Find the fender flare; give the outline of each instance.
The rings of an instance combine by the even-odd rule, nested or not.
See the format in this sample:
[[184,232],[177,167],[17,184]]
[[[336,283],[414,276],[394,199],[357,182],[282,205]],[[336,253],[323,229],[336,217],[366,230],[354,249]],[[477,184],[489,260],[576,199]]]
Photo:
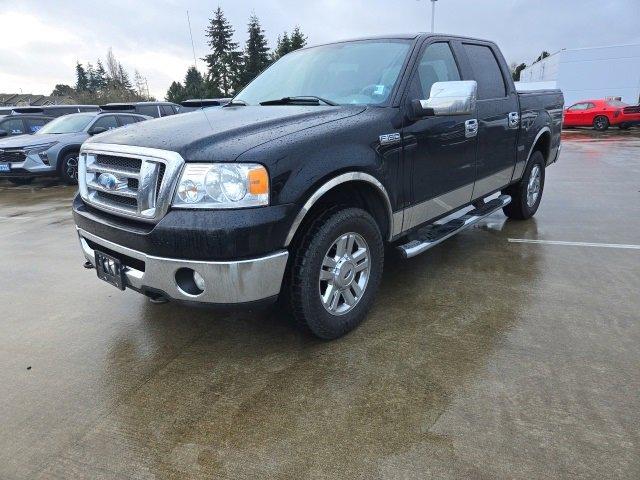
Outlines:
[[288,247],[307,214],[313,206],[322,196],[335,187],[341,184],[354,181],[359,181],[367,183],[375,187],[382,195],[385,201],[389,225],[388,239],[390,239],[394,230],[393,227],[393,214],[390,199],[386,189],[380,181],[371,175],[363,172],[354,171],[341,174],[332,178],[320,186],[307,200],[295,218],[290,228],[285,241],[285,247]]

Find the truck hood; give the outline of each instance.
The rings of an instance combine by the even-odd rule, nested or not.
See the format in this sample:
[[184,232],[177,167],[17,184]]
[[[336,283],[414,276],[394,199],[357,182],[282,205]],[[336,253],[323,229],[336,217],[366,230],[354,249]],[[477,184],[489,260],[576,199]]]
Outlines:
[[63,134],[21,135],[8,138],[0,141],[0,149],[11,149],[35,146],[56,142],[69,142],[82,141],[88,134],[80,133],[71,133],[69,134]]
[[175,151],[187,161],[232,161],[246,151],[268,141],[313,127],[356,115],[364,111],[367,107],[359,106],[305,106],[287,105],[285,106],[236,106],[220,108],[210,108],[142,122],[128,127],[107,132],[90,139],[87,143],[93,145],[101,143],[129,145]]

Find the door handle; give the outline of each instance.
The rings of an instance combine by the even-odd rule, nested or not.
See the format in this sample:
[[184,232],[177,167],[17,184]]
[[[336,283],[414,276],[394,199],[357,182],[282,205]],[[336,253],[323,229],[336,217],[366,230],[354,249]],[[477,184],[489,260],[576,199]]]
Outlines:
[[510,112],[508,115],[508,122],[509,128],[517,128],[519,125],[520,120],[519,113],[517,112]]
[[465,137],[468,138],[473,138],[473,137],[477,136],[479,123],[478,125],[478,119],[472,119],[465,121]]

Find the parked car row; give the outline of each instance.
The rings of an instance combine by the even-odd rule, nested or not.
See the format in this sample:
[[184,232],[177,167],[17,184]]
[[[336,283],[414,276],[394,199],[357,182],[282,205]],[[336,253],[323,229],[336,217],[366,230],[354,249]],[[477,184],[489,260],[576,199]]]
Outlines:
[[169,102],[112,103],[100,106],[76,105],[68,105],[37,107],[10,107],[0,109],[0,137],[13,137],[0,140],[0,178],[7,178],[11,183],[23,185],[31,183],[36,176],[58,176],[65,182],[71,184],[78,182],[78,156],[81,144],[91,136],[148,119],[163,117],[191,111],[201,108],[220,107],[228,103],[229,99],[198,99],[185,101],[180,105]]
[[184,113],[202,108],[215,107],[221,107],[231,100],[227,98],[219,99],[193,99],[184,101],[180,105],[169,102],[145,102],[123,103],[111,103],[100,106],[94,105],[57,105],[37,107],[0,107],[0,137],[4,137],[34,133],[45,124],[57,117],[74,113],[107,111],[112,112],[132,113],[157,118],[173,115],[179,113]]
[[587,100],[581,101],[566,108],[564,112],[563,127],[567,128],[576,127],[592,127],[598,131],[605,131],[611,126],[616,126],[623,130],[629,129],[630,127],[640,125],[640,105],[635,106],[631,106],[619,100],[611,99],[598,99],[594,100]]

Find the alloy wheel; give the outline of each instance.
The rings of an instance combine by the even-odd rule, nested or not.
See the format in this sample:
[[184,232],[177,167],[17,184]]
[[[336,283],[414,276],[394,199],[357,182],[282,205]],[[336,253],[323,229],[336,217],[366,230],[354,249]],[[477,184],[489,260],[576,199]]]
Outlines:
[[368,283],[371,265],[370,250],[366,242],[362,236],[353,232],[342,235],[333,242],[323,258],[319,276],[319,293],[321,302],[326,310],[333,315],[343,315],[352,310],[362,298]]

